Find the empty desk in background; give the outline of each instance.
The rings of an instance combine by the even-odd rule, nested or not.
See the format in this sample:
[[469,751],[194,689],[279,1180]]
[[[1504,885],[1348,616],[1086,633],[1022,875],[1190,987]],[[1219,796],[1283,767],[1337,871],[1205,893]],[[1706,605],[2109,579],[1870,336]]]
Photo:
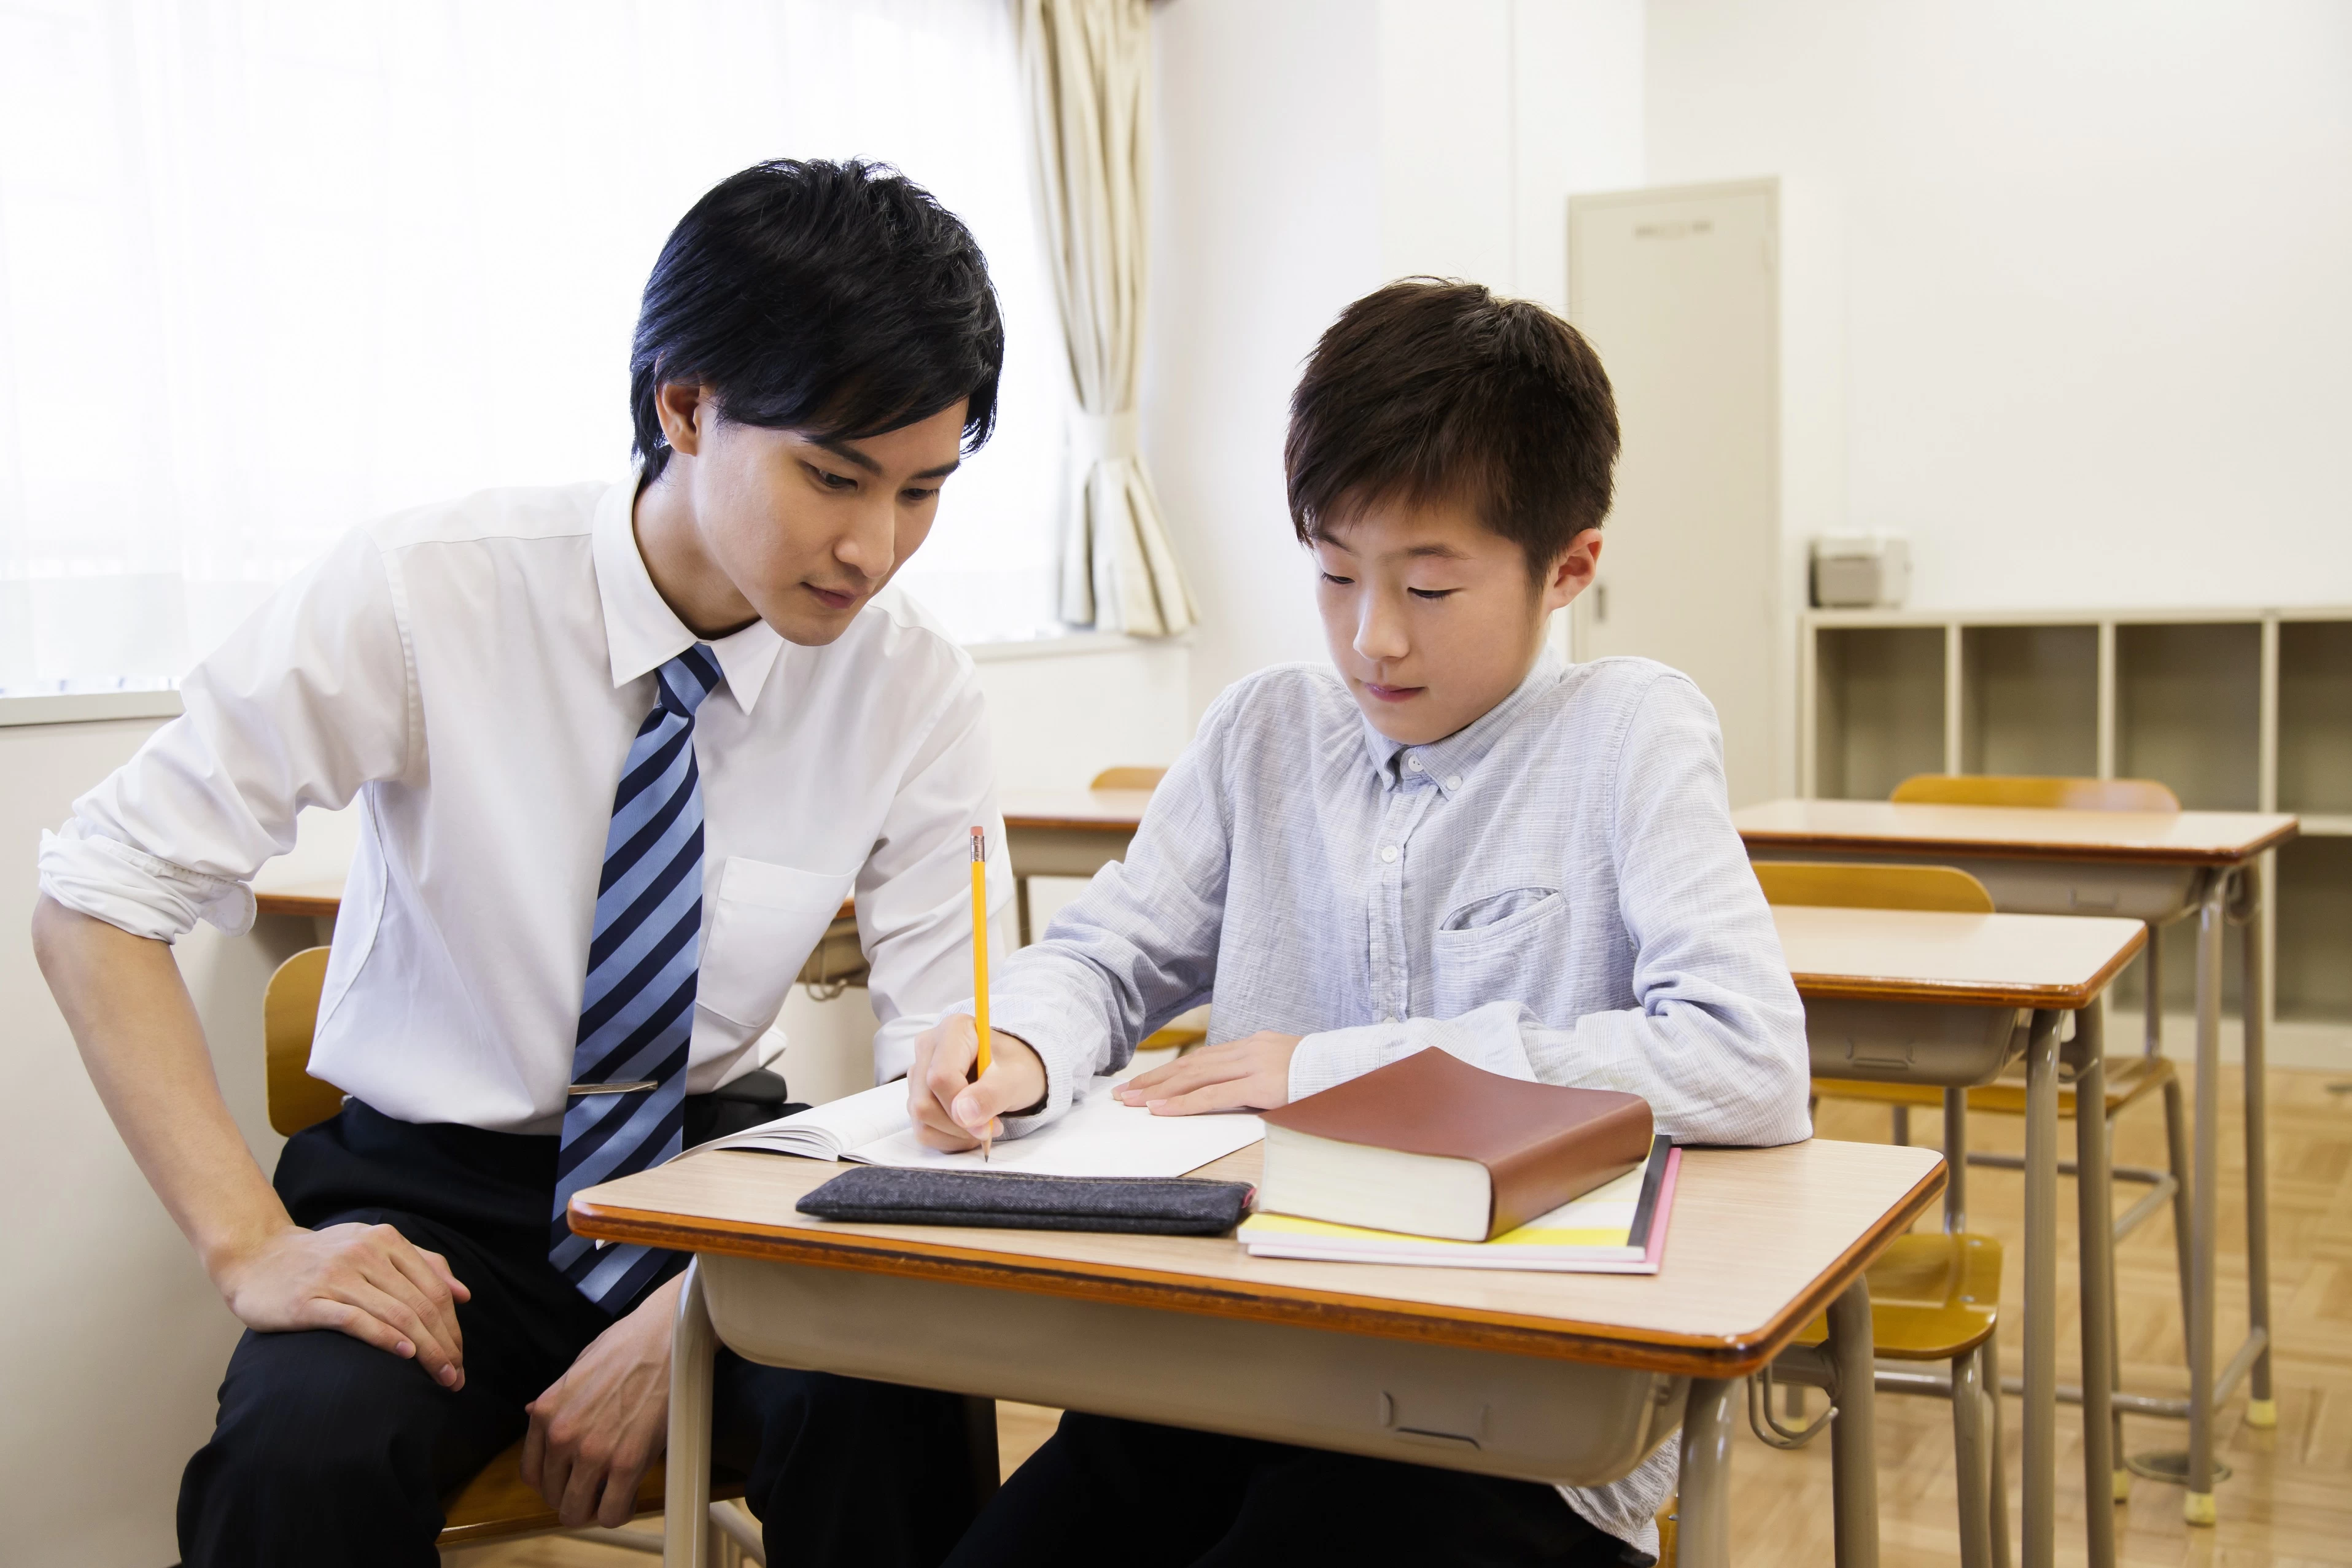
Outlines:
[[[2252,1372],[2250,1424],[2267,1426],[2276,1420],[2269,1362],[2269,1322],[2262,899],[2253,884],[2260,856],[2295,835],[2293,815],[2231,812],[2136,813],[1836,800],[1780,800],[1735,811],[1734,821],[1754,858],[1922,862],[1954,865],[1979,878],[2000,910],[2025,913],[2117,915],[2161,926],[2193,911],[2199,919],[2190,1253],[2193,1274],[2186,1333],[2190,1388],[2186,1401],[2135,1400],[2142,1413],[2185,1415],[2189,1425],[2184,1513],[2192,1524],[2212,1521],[2212,1414],[2241,1376]],[[2215,1374],[2214,1280],[2221,1000],[2224,926],[2232,921],[2246,926],[2243,1043],[2250,1332],[2221,1377]]]
[[[1777,905],[1771,910],[1787,960],[1805,1005],[1812,1068],[1819,1076],[1926,1083],[1958,1089],[1992,1081],[2018,1054],[2020,1012],[2031,1015],[2022,1040],[2028,1072],[2025,1167],[2023,1480],[2021,1507],[2025,1568],[2049,1568],[2054,1549],[2057,1073],[2061,1015],[2086,1013],[2147,939],[2146,927],[2135,920]],[[2108,1417],[2112,1272],[2104,1212],[2105,1153],[2105,1121],[2095,1114],[2077,1120],[2084,1233],[2081,1310],[2084,1368],[2084,1462],[2095,1499],[2105,1496],[2113,1466]],[[2112,1512],[2094,1506],[2088,1519],[2090,1558],[2103,1568],[2113,1562]],[[2088,1051],[2077,1096],[2100,1092],[2096,1025],[2076,1031]],[[1965,1183],[1965,1164],[1954,1163],[1949,1180]]]
[[1141,789],[1010,791],[1003,798],[1008,852],[1016,888],[1019,941],[1024,946],[1033,940],[1028,880],[1033,875],[1090,878],[1104,865],[1124,858],[1152,794]]
[[[794,1212],[793,1202],[844,1166],[736,1151],[698,1153],[573,1196],[569,1221],[576,1234],[696,1252],[676,1331],[669,1431],[667,1563],[700,1562],[713,1338],[752,1360],[1529,1479],[1595,1483],[1622,1477],[1682,1426],[1681,1561],[1696,1568],[1727,1563],[1727,1468],[1734,1391],[1826,1308],[1841,1380],[1834,1442],[1841,1568],[1875,1563],[1876,1521],[1869,1311],[1863,1270],[1942,1190],[1945,1166],[1934,1150],[1816,1141],[1769,1150],[1693,1150],[1685,1152],[1661,1273],[1654,1278],[1440,1269],[1252,1258],[1235,1239],[831,1224]],[[1194,1173],[1255,1182],[1261,1150],[1253,1146]]]

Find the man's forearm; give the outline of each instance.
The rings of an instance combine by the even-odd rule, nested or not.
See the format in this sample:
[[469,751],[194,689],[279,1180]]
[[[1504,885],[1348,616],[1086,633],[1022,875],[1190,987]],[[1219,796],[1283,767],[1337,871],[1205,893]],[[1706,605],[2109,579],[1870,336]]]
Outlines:
[[129,934],[44,897],[37,904],[32,933],[37,958],[101,1100],[143,1173],[216,1279],[221,1263],[291,1226],[287,1212],[253,1159],[221,1095],[194,1006],[166,943]]

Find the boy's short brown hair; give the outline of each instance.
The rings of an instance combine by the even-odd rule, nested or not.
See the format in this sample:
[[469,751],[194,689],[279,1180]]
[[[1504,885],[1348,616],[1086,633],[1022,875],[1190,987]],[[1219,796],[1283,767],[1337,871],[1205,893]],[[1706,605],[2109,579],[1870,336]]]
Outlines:
[[1611,506],[1619,429],[1610,382],[1591,345],[1568,323],[1535,302],[1498,299],[1484,286],[1430,278],[1395,281],[1349,306],[1321,337],[1294,393],[1285,454],[1288,503],[1297,535],[1306,544],[1382,500],[1466,502],[1489,529],[1521,547],[1532,574],[1541,574],[1581,531],[1598,526]]

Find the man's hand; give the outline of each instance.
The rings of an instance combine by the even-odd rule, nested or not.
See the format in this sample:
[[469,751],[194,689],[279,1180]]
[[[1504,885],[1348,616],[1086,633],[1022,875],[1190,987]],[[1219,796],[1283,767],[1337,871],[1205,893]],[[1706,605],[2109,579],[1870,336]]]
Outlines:
[[249,1328],[266,1331],[325,1329],[338,1331],[404,1359],[412,1358],[437,1383],[452,1391],[463,1387],[462,1338],[454,1306],[471,1298],[442,1255],[415,1247],[391,1226],[348,1223],[313,1231],[288,1225],[246,1253],[213,1261],[214,1278],[234,1314]]
[[581,1528],[592,1521],[614,1529],[635,1517],[636,1491],[646,1469],[666,1449],[673,1325],[683,1277],[670,1281],[593,1341],[560,1378],[526,1408],[530,1420],[520,1464],[522,1478],[554,1508],[565,1528]]
[[978,1031],[971,1016],[954,1014],[918,1037],[908,1080],[909,1111],[919,1141],[927,1147],[947,1151],[966,1151],[1002,1134],[1001,1116],[1024,1111],[1045,1100],[1047,1085],[1042,1060],[1024,1040],[992,1029],[991,1068],[977,1082],[968,1081],[977,1055]]
[[1120,1085],[1114,1092],[1124,1104],[1147,1107],[1156,1115],[1183,1115],[1212,1111],[1273,1109],[1287,1103],[1289,1062],[1302,1037],[1261,1030],[1250,1036],[1196,1049]]

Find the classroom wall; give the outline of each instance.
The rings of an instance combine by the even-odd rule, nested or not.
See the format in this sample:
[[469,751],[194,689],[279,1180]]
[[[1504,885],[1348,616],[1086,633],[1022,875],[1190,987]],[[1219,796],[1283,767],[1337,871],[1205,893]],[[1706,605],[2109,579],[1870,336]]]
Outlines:
[[1503,291],[1564,304],[1565,198],[1570,191],[1636,184],[1640,176],[1643,10],[1637,0],[1301,0],[1274,7],[1242,0],[1171,0],[1152,8],[1155,130],[1144,438],[1175,544],[1203,612],[1191,654],[1191,704],[1195,714],[1232,680],[1276,661],[1325,659],[1307,563],[1293,539],[1283,493],[1281,450],[1289,392],[1316,338],[1347,302],[1397,277],[1424,273],[1476,279]]
[[1643,88],[1646,184],[1780,174],[1830,189],[1843,215],[1847,524],[1906,531],[1913,540],[1915,605],[1940,608],[2352,604],[2352,552],[2341,536],[2352,466],[2352,11],[2331,0],[2215,5],[1973,0],[1894,5],[1851,0],[1650,0]]

